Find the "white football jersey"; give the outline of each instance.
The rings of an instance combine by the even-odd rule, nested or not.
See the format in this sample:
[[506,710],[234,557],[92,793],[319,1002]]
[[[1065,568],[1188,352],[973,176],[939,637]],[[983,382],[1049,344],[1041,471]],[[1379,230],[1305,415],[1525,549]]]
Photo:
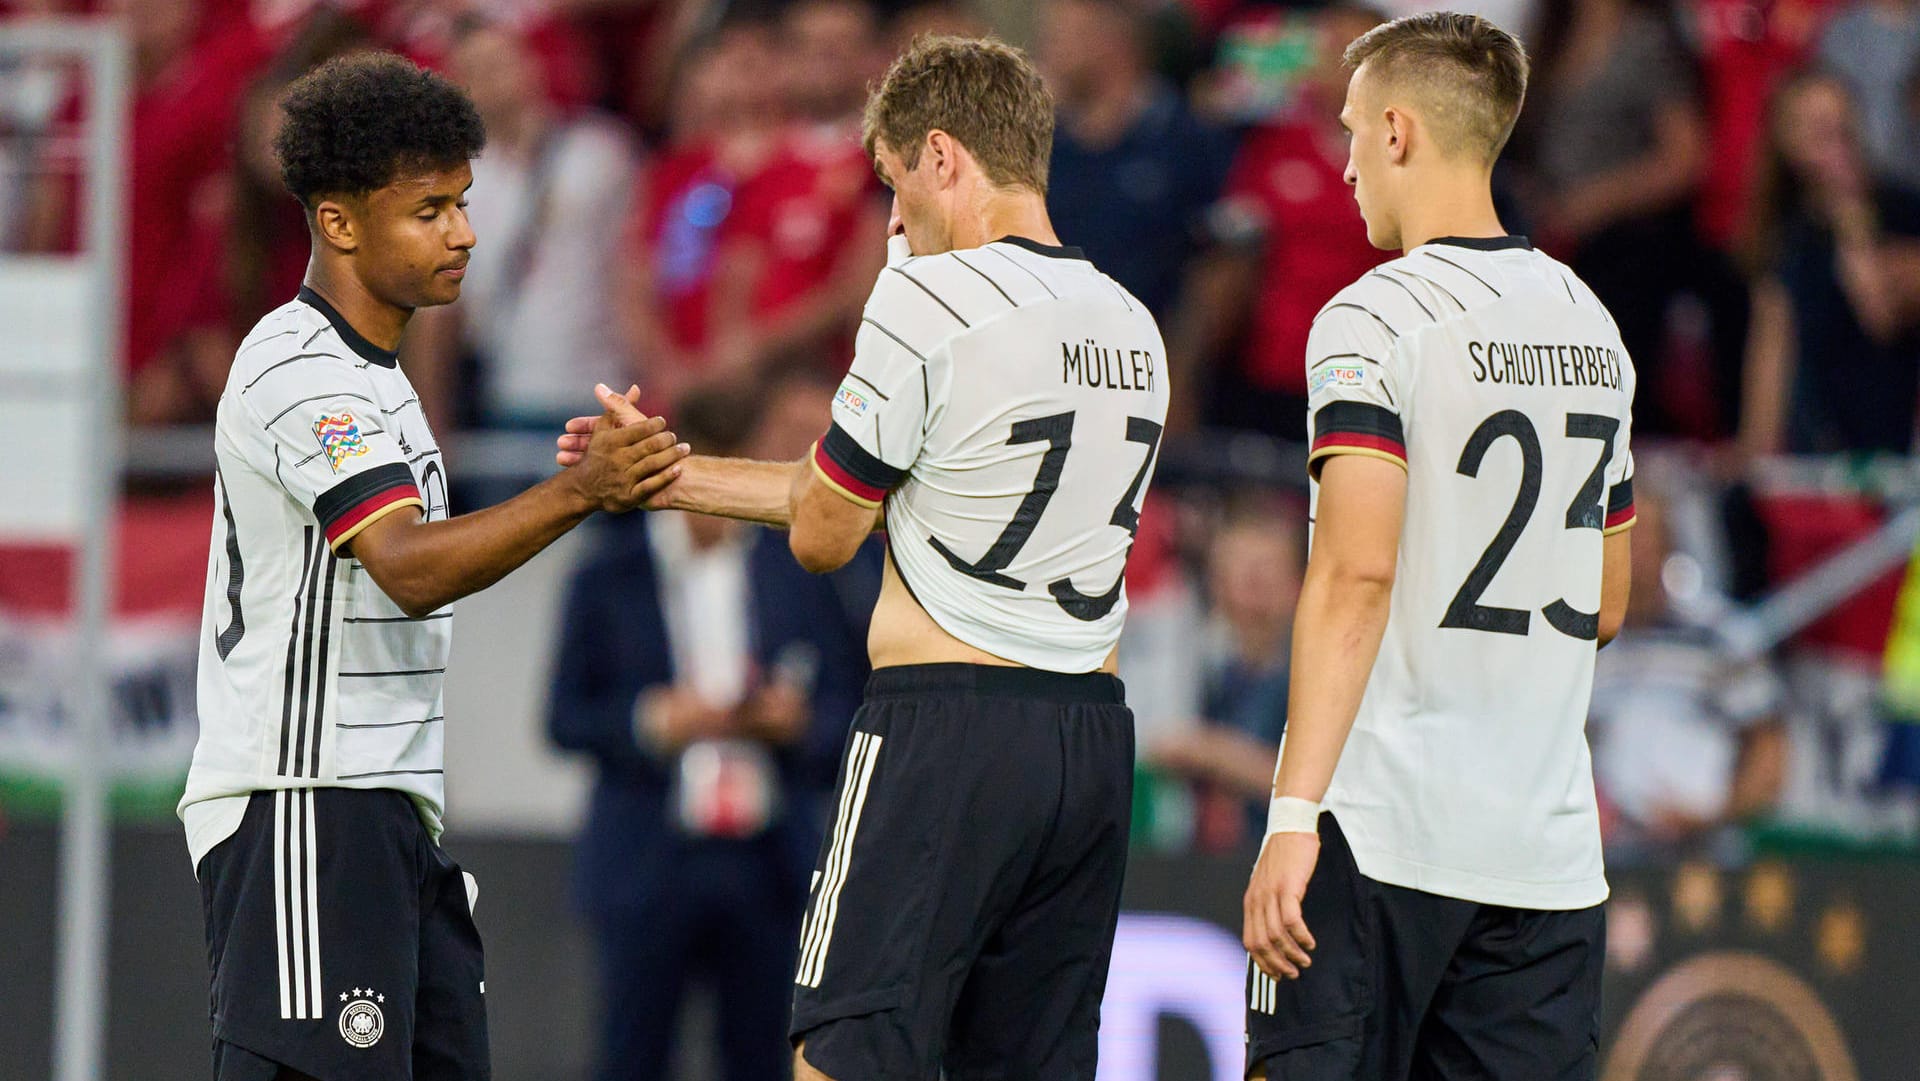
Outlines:
[[1158,326],[1141,304],[1074,250],[1009,237],[978,248],[908,259],[884,269],[866,306],[850,370],[833,401],[833,425],[814,451],[814,466],[828,483],[859,503],[879,507],[884,499],[888,543],[901,579],[934,621],[962,642],[1021,665],[1063,673],[1097,670],[1118,640],[1127,605],[1122,574],[1154,466],[1168,403],[1168,369]]
[[408,792],[436,836],[443,804],[442,683],[450,644],[451,610],[411,620],[385,595],[357,561],[337,553],[365,525],[398,508],[419,507],[435,521],[447,517],[446,481],[439,451],[416,396],[394,355],[367,342],[318,295],[303,287],[299,298],[262,318],[240,346],[217,411],[215,508],[198,677],[199,737],[180,807],[194,863],[237,828],[252,791],[322,787],[389,788]]
[[1388,623],[1353,729],[1324,802],[1337,816],[1362,872],[1378,881],[1483,903],[1538,909],[1571,909],[1595,905],[1607,897],[1590,755],[1584,731],[1595,665],[1604,535],[1632,524],[1630,410],[1636,376],[1613,321],[1594,295],[1566,267],[1517,238],[1437,240],[1386,264],[1337,294],[1316,319],[1307,344],[1313,471],[1331,454],[1364,453],[1398,462],[1408,470],[1406,510]]

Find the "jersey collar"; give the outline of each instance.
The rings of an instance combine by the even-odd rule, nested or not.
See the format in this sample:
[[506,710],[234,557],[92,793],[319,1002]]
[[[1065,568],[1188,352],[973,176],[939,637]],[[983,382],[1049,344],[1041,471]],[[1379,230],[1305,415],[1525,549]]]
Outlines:
[[390,369],[398,366],[398,351],[384,350],[369,341],[351,326],[341,313],[310,287],[303,284],[298,293],[298,299],[312,307],[324,315],[348,347],[363,359]]
[[1475,238],[1453,237],[1441,237],[1428,241],[1427,244],[1441,244],[1481,251],[1492,251],[1518,249],[1523,250],[1533,250],[1533,246],[1528,238],[1522,235],[1511,235],[1502,237],[1485,237]]
[[1080,247],[1046,245],[1029,238],[1009,235],[992,242],[1009,244],[1040,255],[1055,258],[1086,260],[1085,254]]

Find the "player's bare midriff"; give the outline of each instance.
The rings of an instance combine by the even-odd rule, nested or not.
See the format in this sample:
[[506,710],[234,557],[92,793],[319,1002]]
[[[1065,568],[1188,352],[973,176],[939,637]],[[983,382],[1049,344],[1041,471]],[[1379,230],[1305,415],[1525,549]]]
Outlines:
[[[937,624],[914,597],[899,575],[889,552],[886,562],[882,588],[873,613],[868,642],[870,661],[873,668],[940,663],[957,663],[1017,667],[1016,663],[962,642]],[[1117,649],[1109,653],[1099,670],[1111,674],[1117,673]]]

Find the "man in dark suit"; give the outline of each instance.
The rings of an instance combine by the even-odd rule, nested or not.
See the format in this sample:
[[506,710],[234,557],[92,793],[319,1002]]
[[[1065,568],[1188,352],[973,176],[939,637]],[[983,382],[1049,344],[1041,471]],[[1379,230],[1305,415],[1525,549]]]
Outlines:
[[[726,1081],[765,1081],[789,1075],[786,1024],[798,929],[842,742],[868,673],[864,640],[882,569],[877,542],[835,575],[810,576],[789,555],[784,534],[719,519],[670,513],[621,517],[600,533],[570,586],[554,675],[548,731],[559,746],[592,755],[600,769],[577,854],[575,894],[596,938],[603,1011],[598,1077],[603,1081],[652,1081],[666,1076],[686,994],[695,983],[711,987],[718,1000],[718,1053]],[[826,400],[816,389],[789,386],[760,393],[694,392],[676,409],[675,430],[703,450],[795,456],[779,446],[786,397]],[[751,440],[759,414],[768,420]]]

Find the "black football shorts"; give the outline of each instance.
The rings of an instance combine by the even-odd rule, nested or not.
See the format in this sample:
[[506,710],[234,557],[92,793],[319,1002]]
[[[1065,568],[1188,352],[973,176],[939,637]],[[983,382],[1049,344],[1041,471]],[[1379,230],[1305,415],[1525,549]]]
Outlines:
[[810,1065],[842,1081],[1016,1081],[1093,1081],[1097,1051],[1097,1026],[1119,909],[1127,849],[1134,756],[1133,723],[1118,680],[1105,674],[1066,675],[1027,669],[945,664],[888,668],[874,672],[850,732],[832,828],[824,844],[802,930],[791,1033]]
[[475,886],[429,835],[409,797],[396,791],[318,788],[254,792],[238,831],[206,853],[197,869],[204,904],[211,975],[215,1081],[271,1081],[283,1065],[323,1081],[485,1081],[490,1077],[481,944],[472,913]]
[[1316,941],[1312,964],[1295,980],[1274,981],[1250,965],[1247,991],[1248,1075],[1279,1081],[1593,1081],[1597,1074],[1600,988],[1604,957],[1604,909],[1541,911],[1477,903],[1379,882],[1362,875],[1332,813],[1320,818],[1321,853],[1302,904],[1302,916]]

